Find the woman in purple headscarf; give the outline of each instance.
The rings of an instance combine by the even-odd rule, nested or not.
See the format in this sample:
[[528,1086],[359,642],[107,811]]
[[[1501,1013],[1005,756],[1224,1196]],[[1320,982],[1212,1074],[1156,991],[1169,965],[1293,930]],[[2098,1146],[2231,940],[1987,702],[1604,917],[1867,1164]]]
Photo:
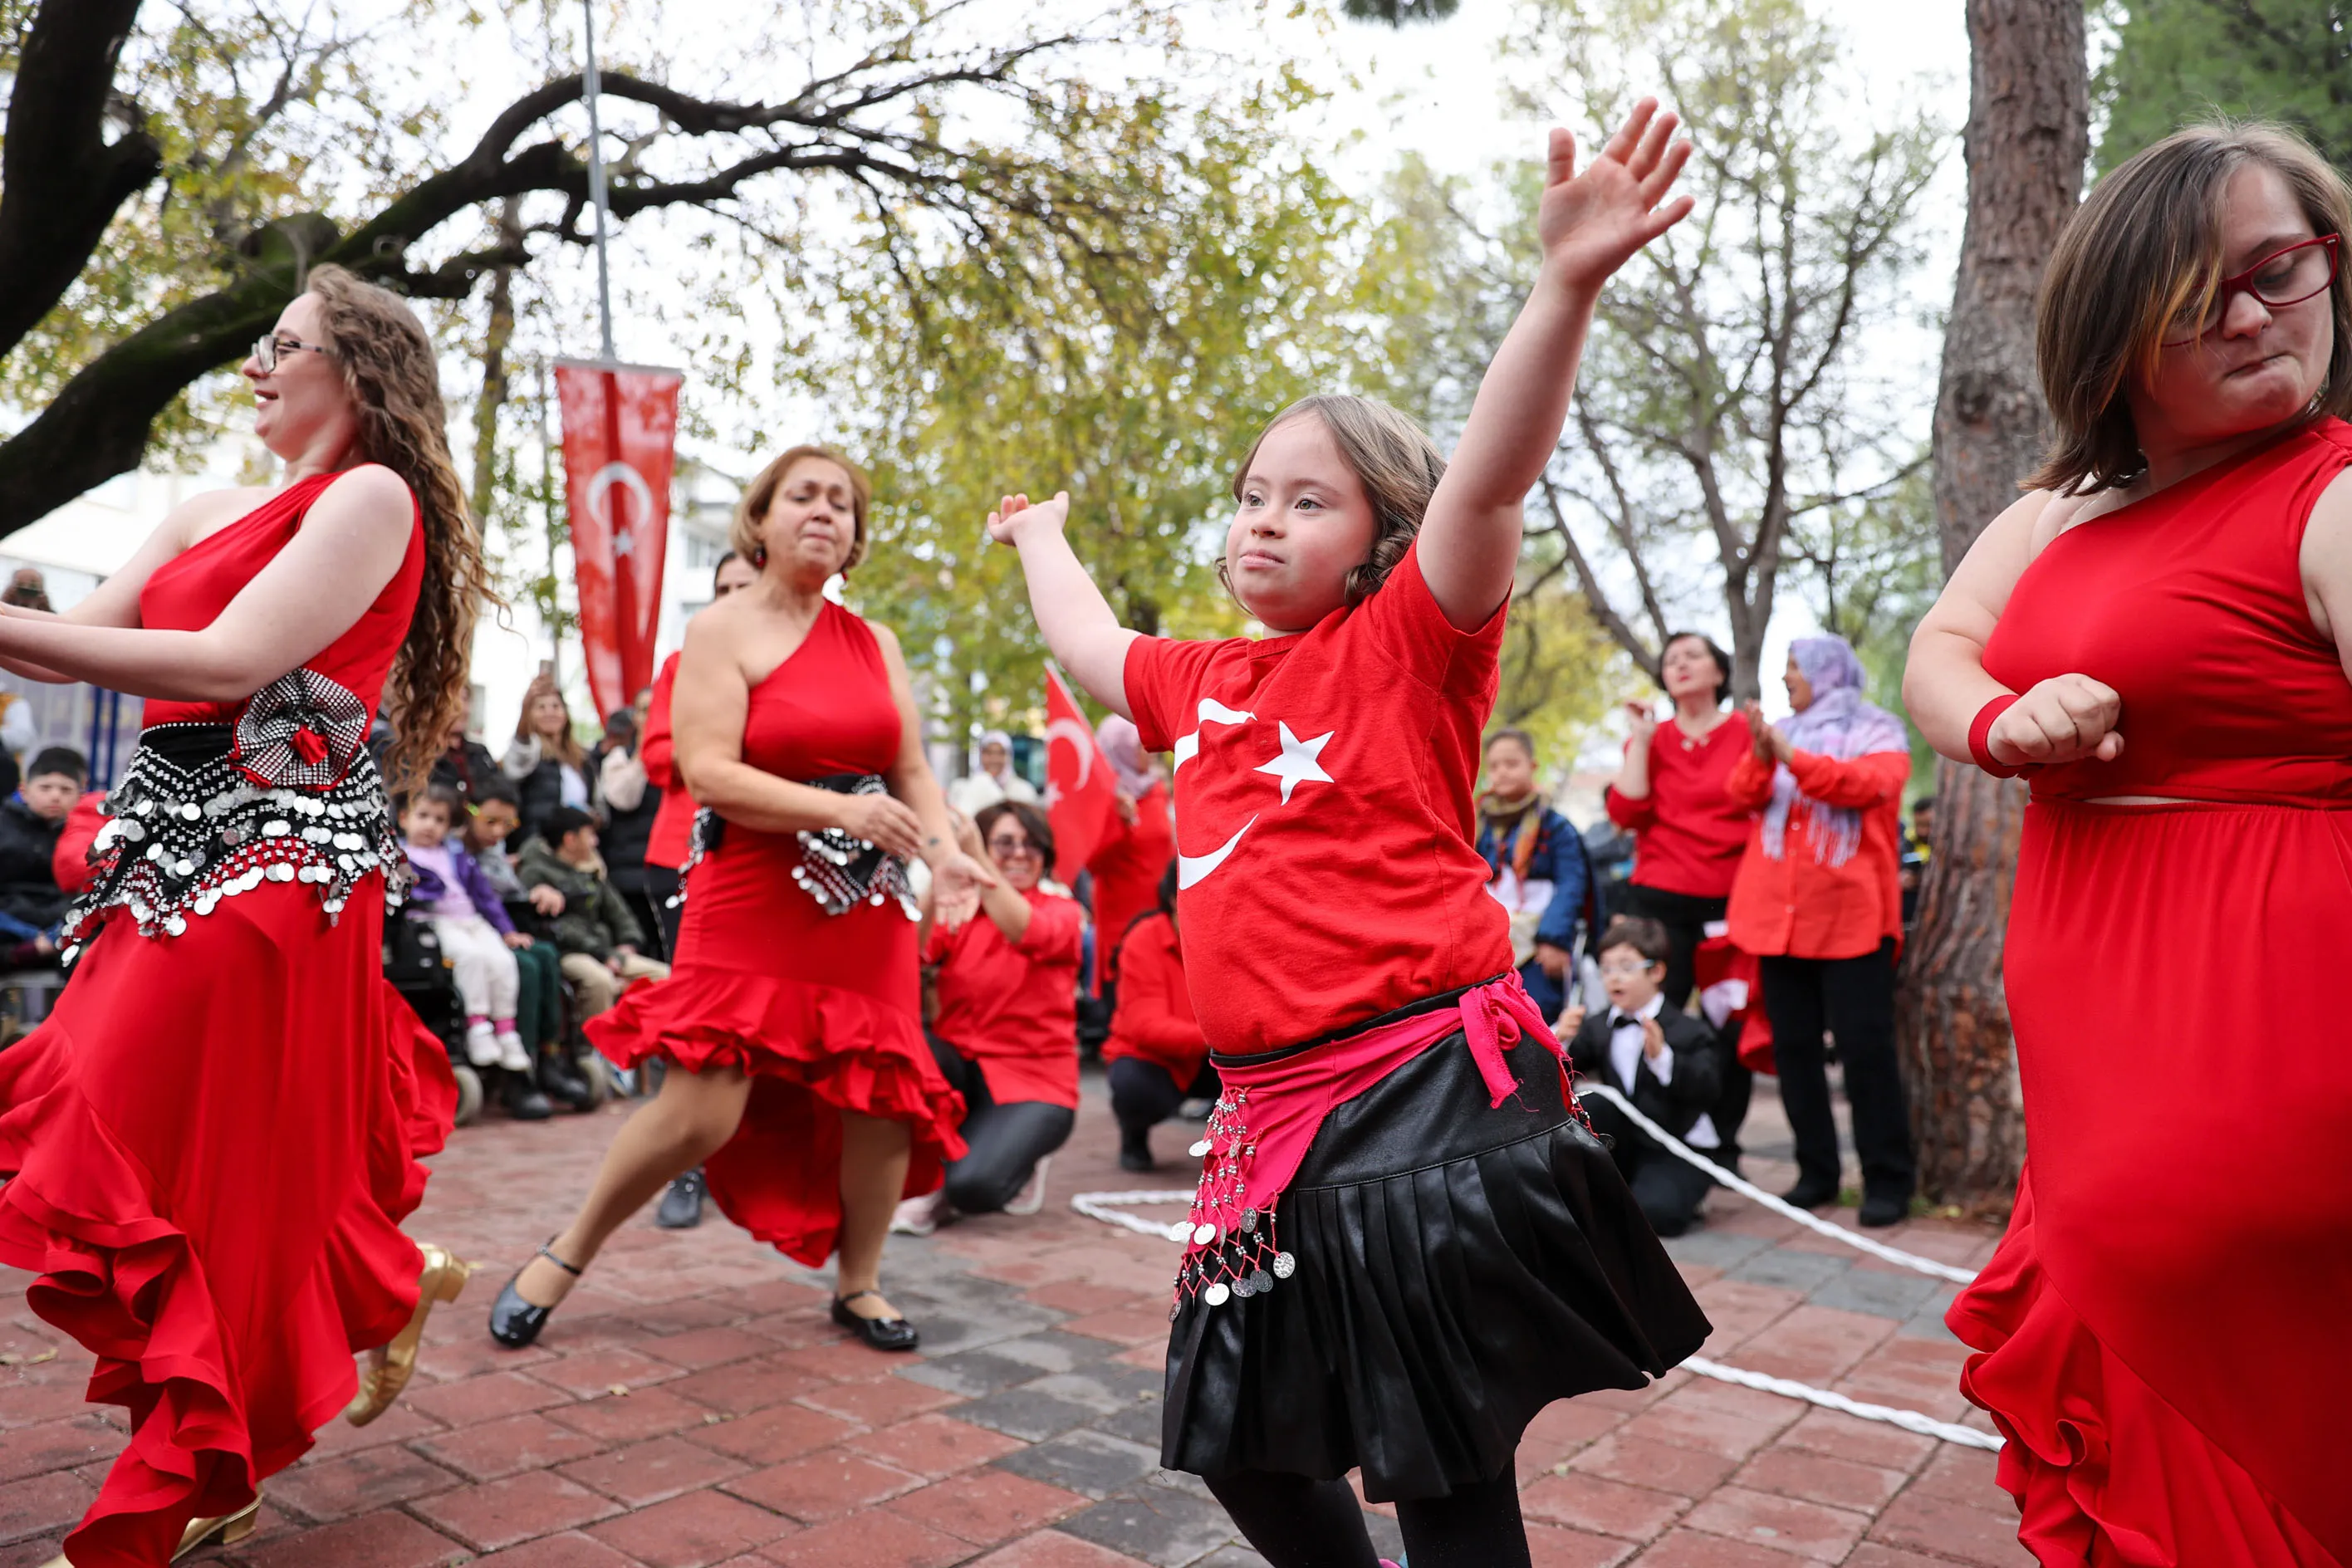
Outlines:
[[1899,878],[1900,799],[1911,760],[1904,721],[1864,700],[1861,662],[1843,637],[1817,637],[1794,642],[1785,677],[1793,715],[1778,727],[1767,727],[1756,704],[1748,705],[1754,750],[1735,766],[1724,787],[1734,801],[1759,811],[1727,910],[1731,940],[1761,961],[1764,1004],[1772,1031],[1780,1091],[1795,1135],[1800,1177],[1786,1200],[1807,1209],[1835,1201],[1842,1164],[1823,1061],[1825,1031],[1837,1041],[1863,1174],[1862,1225],[1885,1226],[1906,1217],[1915,1178],[1906,1103],[1894,1045],[1894,965],[1901,933]]

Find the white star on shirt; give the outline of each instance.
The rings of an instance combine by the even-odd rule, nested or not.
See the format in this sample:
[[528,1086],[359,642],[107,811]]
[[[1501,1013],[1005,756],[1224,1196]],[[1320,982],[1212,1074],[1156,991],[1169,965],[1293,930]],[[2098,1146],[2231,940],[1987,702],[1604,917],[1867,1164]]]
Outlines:
[[1297,784],[1306,781],[1336,782],[1321,766],[1318,760],[1320,752],[1335,734],[1335,731],[1302,742],[1285,722],[1278,722],[1282,751],[1278,757],[1258,766],[1254,770],[1274,775],[1282,781],[1281,800],[1286,805]]

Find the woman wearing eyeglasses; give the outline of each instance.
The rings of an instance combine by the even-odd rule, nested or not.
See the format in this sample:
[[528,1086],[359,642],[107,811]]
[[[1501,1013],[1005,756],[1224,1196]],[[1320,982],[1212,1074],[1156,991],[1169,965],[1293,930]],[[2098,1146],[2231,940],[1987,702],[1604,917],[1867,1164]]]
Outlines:
[[[1005,801],[985,807],[959,830],[966,853],[984,857],[999,879],[981,895],[982,918],[955,930],[929,929],[923,950],[938,1002],[929,1041],[942,1073],[964,1098],[964,1155],[947,1163],[940,1192],[903,1204],[893,1227],[921,1236],[950,1216],[1007,1210],[1033,1214],[1042,1202],[1045,1163],[1071,1132],[1079,1096],[1075,996],[1085,917],[1076,901],[1042,885],[1055,851],[1051,829],[1043,813],[1028,804]],[[1034,1201],[1014,1201],[1034,1180]]]
[[[127,1410],[131,1436],[60,1560],[79,1568],[157,1566],[206,1541],[250,1534],[263,1480],[299,1459],[334,1415],[372,1421],[409,1378],[426,1310],[463,1285],[465,1265],[402,1234],[455,1106],[446,1059],[381,977],[385,896],[406,874],[382,779],[364,745],[381,696],[398,721],[393,778],[419,788],[467,699],[467,653],[484,579],[477,538],[447,453],[434,344],[403,300],[338,268],[320,268],[241,368],[257,399],[256,435],[285,468],[279,483],[201,494],[171,512],[124,568],[64,615],[0,607],[0,666],[39,680],[87,681],[145,697],[145,729],[89,856],[90,873],[67,921],[79,964],[48,1020],[0,1058],[0,1262],[32,1272],[26,1304],[96,1352],[89,1397]],[[375,1347],[354,1397],[353,1348]]]
[[1947,1315],[1974,1354],[1961,1384],[2008,1436],[1999,1477],[2021,1507],[2021,1538],[2044,1564],[2168,1563],[2300,1568],[2352,1563],[2352,1493],[2341,1478],[2352,1368],[2345,1331],[2352,1290],[2352,1058],[2335,975],[2352,949],[2352,311],[2338,270],[2352,189],[2301,140],[2273,127],[2221,125],[2180,132],[2105,175],[2059,237],[2039,309],[2040,370],[2056,435],[2026,494],[1988,526],[1914,637],[1905,694],[1909,713],[1941,752],[2001,775],[2031,773],[2004,960],[2031,1161],[2002,1247]]

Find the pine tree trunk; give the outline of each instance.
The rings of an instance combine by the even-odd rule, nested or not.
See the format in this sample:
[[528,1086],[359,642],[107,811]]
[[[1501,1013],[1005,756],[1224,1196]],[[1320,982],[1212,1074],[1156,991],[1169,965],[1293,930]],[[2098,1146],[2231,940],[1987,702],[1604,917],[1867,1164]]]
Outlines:
[[[1964,139],[1969,181],[1968,214],[1934,426],[1935,490],[1945,571],[1951,572],[1985,525],[2016,498],[2018,481],[2037,464],[2047,430],[2033,353],[2034,295],[2055,235],[2076,206],[2088,151],[2087,70],[2082,0],[1967,0],[1972,69],[1970,114]],[[2025,1152],[2015,1058],[2000,960],[2026,790],[1948,760],[1939,765],[1932,858],[1924,876],[1917,930],[1902,968],[1897,1032],[1912,1089],[1922,1194],[1933,1203],[1995,1214],[2010,1205]]]

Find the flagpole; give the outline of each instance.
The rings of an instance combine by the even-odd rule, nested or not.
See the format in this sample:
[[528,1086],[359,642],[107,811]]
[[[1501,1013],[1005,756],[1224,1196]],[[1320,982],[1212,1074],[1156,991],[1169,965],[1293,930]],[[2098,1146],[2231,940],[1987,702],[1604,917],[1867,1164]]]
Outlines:
[[589,189],[594,214],[594,234],[603,362],[610,364],[616,360],[613,328],[606,237],[608,209],[606,174],[601,149],[600,97],[600,76],[596,55],[593,15],[593,0],[583,0],[585,48],[584,94],[590,125],[589,161]]

